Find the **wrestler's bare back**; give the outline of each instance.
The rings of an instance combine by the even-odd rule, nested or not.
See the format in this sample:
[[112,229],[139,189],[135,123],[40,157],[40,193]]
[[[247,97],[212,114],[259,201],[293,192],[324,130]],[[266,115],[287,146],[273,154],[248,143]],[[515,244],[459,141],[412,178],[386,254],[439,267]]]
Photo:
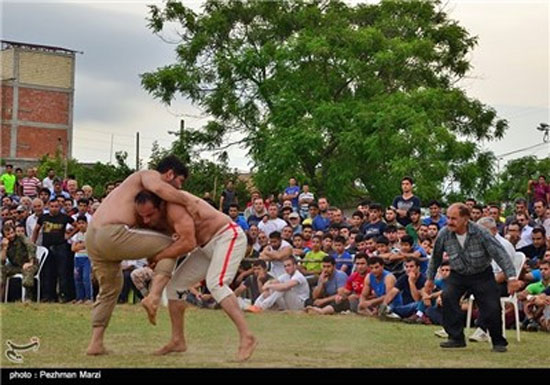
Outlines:
[[168,230],[174,233],[175,222],[188,222],[190,217],[194,224],[196,241],[198,246],[202,246],[209,242],[218,231],[232,222],[230,217],[217,210],[205,201],[187,192],[183,192],[195,198],[196,214],[191,214],[183,207],[179,205],[170,203],[166,203],[166,217]]

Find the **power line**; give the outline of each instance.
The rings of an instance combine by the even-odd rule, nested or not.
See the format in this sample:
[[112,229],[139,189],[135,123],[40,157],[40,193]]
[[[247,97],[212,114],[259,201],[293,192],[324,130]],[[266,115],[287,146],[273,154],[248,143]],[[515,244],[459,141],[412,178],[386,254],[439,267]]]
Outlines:
[[499,158],[515,154],[521,152],[529,150],[537,147],[542,146],[548,144],[543,142],[535,145],[523,148],[506,153],[498,155],[495,157]]

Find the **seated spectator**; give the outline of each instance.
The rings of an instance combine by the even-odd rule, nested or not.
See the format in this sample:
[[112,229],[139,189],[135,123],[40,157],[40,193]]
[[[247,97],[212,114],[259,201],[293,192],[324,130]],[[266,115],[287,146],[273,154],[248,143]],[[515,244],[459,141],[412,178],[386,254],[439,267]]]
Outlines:
[[529,225],[529,217],[525,213],[520,213],[516,215],[516,219],[520,226],[520,239],[516,246],[516,249],[520,249],[524,247],[532,244],[532,240],[531,236],[533,229],[533,227]]
[[500,205],[497,203],[491,203],[489,206],[489,214],[495,221],[496,222],[498,231],[501,236],[504,236],[505,225],[503,221],[501,220],[500,211]]
[[293,253],[292,255],[298,260],[305,258],[305,254],[311,250],[310,248],[304,247],[304,243],[303,236],[300,234],[295,234],[293,237]]
[[536,266],[539,260],[542,260],[547,249],[546,240],[546,233],[544,227],[536,227],[531,231],[532,242],[530,245],[522,247],[517,251],[524,253],[527,259],[527,263],[528,263],[532,266]]
[[398,279],[404,272],[404,264],[403,266],[404,257],[400,254],[398,249],[390,249],[389,244],[389,240],[384,236],[379,236],[376,240],[377,253],[376,255],[384,260],[384,269],[390,272]]
[[28,241],[28,237],[27,237],[24,224],[18,221],[16,224],[15,228],[16,236],[21,237]]
[[539,319],[542,317],[545,307],[550,304],[547,297],[544,293],[550,289],[550,262],[544,261],[541,264],[540,268],[542,275],[542,280],[536,283],[531,284],[526,287],[526,289],[518,294],[518,299],[524,302],[523,308],[526,317],[522,324],[522,329],[529,331],[536,331],[540,330],[540,326]]
[[310,225],[303,225],[302,235],[303,239],[303,247],[311,249],[312,247],[313,227]]
[[142,298],[145,298],[149,293],[149,288],[153,278],[154,272],[147,264],[143,266],[135,269],[131,272],[130,277],[134,286],[138,291]]
[[324,234],[322,237],[322,251],[326,253],[327,255],[331,255],[334,251],[333,246],[333,241],[335,237],[330,234]]
[[536,218],[534,221],[536,226],[544,227],[546,234],[550,234],[550,218],[546,214],[548,206],[545,202],[541,200],[536,200],[533,205],[534,211]]
[[424,239],[429,238],[428,233],[428,226],[424,224],[421,224],[417,231],[418,235],[418,238],[420,241]]
[[325,256],[329,255],[321,249],[321,238],[317,236],[313,237],[312,248],[305,256],[306,262],[303,262],[298,268],[303,275],[308,276],[314,275],[316,280],[322,269],[321,262]]
[[[395,286],[388,292],[383,301],[379,313],[382,318],[387,318],[404,319],[412,316],[416,322],[416,312],[422,297],[421,292],[426,281],[426,276],[420,272],[420,263],[418,259],[408,257],[405,262],[405,274],[400,277],[396,282]],[[392,303],[400,294],[402,300],[395,303]]]
[[438,235],[440,228],[438,224],[436,223],[432,223],[428,225],[427,236],[430,239],[434,242]]
[[475,204],[470,211],[470,219],[474,222],[476,222],[484,216],[483,213],[483,206],[478,204]]
[[214,299],[207,287],[205,279],[190,288],[185,301],[200,308],[210,309],[214,309],[220,307]]
[[434,223],[438,225],[438,229],[442,228],[442,227],[446,226],[447,222],[447,217],[441,213],[442,205],[436,200],[431,200],[428,205],[430,213],[430,216],[423,219],[423,223],[427,225]]
[[419,207],[413,207],[407,212],[411,222],[405,227],[406,233],[412,237],[415,243],[419,243],[419,235],[418,233],[422,224],[421,219],[421,211]]
[[276,308],[280,310],[304,310],[305,303],[310,296],[310,292],[309,285],[306,279],[298,269],[296,259],[291,256],[283,260],[284,264],[285,274],[281,275],[275,280],[264,284],[262,294],[256,300],[253,306],[247,308],[246,311],[257,313],[269,309]]
[[[254,303],[261,294],[263,290],[263,285],[270,280],[276,279],[272,275],[268,273],[266,261],[262,260],[253,261],[253,274],[247,277],[234,292],[238,299],[241,309],[245,309]],[[243,294],[247,296],[243,299]]]
[[[370,257],[368,260],[368,265],[370,268],[370,273],[366,276],[358,307],[358,314],[372,316],[378,315],[378,308],[383,302],[387,293],[390,292],[395,285],[396,281],[394,275],[383,269],[384,263],[383,258],[377,257]],[[400,297],[399,296],[394,299],[398,305],[400,302]]]
[[247,222],[249,226],[254,225],[258,225],[268,213],[265,207],[263,199],[259,197],[259,198],[254,199],[252,208],[248,217]]
[[337,236],[338,236],[340,232],[341,226],[340,224],[333,223],[329,226],[328,233],[323,235],[329,235],[333,239]]
[[428,257],[429,258],[430,258],[433,252],[433,242],[431,239],[427,238],[423,240],[422,240],[420,244],[421,247],[425,250]]
[[291,245],[287,242],[282,239],[281,234],[277,231],[275,231],[270,234],[269,239],[269,245],[265,247],[260,254],[259,259],[269,261],[271,266],[269,271],[273,276],[277,277],[283,275],[284,273],[283,261],[287,258],[292,255],[293,250]]
[[356,255],[355,262],[355,270],[346,281],[345,286],[338,289],[338,293],[335,297],[333,302],[322,307],[312,310],[318,314],[327,315],[351,310],[353,312],[357,312],[359,300],[362,292],[366,276],[368,272],[367,257],[363,252]]
[[4,298],[5,283],[7,278],[17,274],[22,274],[22,284],[29,292],[31,298],[34,294],[34,277],[38,269],[38,261],[36,257],[36,247],[30,242],[24,238],[16,235],[13,225],[5,224],[2,229],[3,238],[2,238],[0,254],[0,300]]
[[312,293],[312,306],[307,306],[305,309],[320,314],[322,308],[334,302],[340,288],[345,286],[347,279],[347,274],[336,269],[336,263],[334,258],[330,256],[323,257],[322,266],[322,271],[319,277],[317,284]]
[[365,226],[365,230],[364,234],[368,236],[369,235],[373,235],[377,236],[382,235],[387,226],[382,220],[382,205],[378,203],[371,203],[369,207],[369,223]]
[[364,237],[365,247],[364,252],[366,253],[369,258],[376,256],[377,251],[376,244],[376,238],[378,238],[374,235],[369,235]]
[[[400,239],[398,236],[397,226],[389,225],[384,231],[383,235],[387,238],[389,242],[388,245],[390,250],[399,248],[399,243]],[[402,228],[402,226],[398,224],[398,227]]]
[[292,230],[293,234],[301,234],[302,232],[302,228],[300,215],[297,213],[291,213],[289,216],[290,226]]
[[364,233],[363,224],[364,218],[364,214],[360,211],[358,210],[354,212],[353,213],[350,220],[350,224],[352,228],[352,229],[356,229],[360,231],[362,233]]
[[246,233],[247,237],[247,245],[244,257],[239,267],[238,272],[233,282],[230,286],[232,289],[237,287],[249,276],[253,274],[253,270],[252,261],[257,260],[260,254],[253,248],[253,241],[250,235]]
[[267,235],[263,232],[259,231],[258,235],[257,240],[253,247],[257,252],[261,253],[265,248],[269,246],[269,239]]
[[516,250],[518,249],[518,245],[520,241],[521,228],[519,223],[518,222],[514,220],[514,221],[510,222],[508,226],[505,238],[513,245]]
[[287,206],[283,206],[281,209],[281,217],[284,222],[285,222],[287,226],[289,222],[290,224],[290,216],[294,211],[293,212],[293,207],[289,204],[292,202],[288,201]]
[[239,209],[237,204],[233,203],[229,205],[228,214],[232,221],[241,227],[243,231],[245,231],[249,230],[249,226],[247,222],[243,216],[239,215]]
[[270,234],[275,231],[280,232],[288,224],[284,220],[278,217],[278,209],[277,204],[273,202],[270,205],[268,211],[268,217],[264,217],[264,218],[258,225],[259,230],[265,233],[269,237]]
[[443,316],[441,307],[443,307],[441,295],[445,287],[445,283],[449,276],[451,271],[449,261],[443,261],[439,269],[438,274],[434,282],[435,288],[431,295],[427,295],[422,290],[422,299],[417,308],[416,317],[411,317],[405,320],[406,323],[421,323],[427,325],[434,324],[441,325]]
[[384,215],[384,222],[389,226],[391,225],[396,226],[400,223],[397,222],[397,211],[394,207],[390,206],[391,207],[386,208]]
[[421,273],[426,274],[428,267],[429,260],[426,254],[426,251],[419,246],[414,244],[412,237],[406,236],[401,239],[401,245],[399,254],[405,259],[410,257],[415,259],[419,261],[420,265],[420,269]]
[[282,229],[281,234],[281,236],[282,240],[288,242],[292,247],[293,245],[293,230],[291,226],[286,226]]
[[335,238],[333,246],[334,246],[334,250],[333,257],[337,260],[336,265],[336,269],[343,272],[349,276],[353,268],[353,260],[351,255],[346,249],[346,241],[343,236],[339,236]]

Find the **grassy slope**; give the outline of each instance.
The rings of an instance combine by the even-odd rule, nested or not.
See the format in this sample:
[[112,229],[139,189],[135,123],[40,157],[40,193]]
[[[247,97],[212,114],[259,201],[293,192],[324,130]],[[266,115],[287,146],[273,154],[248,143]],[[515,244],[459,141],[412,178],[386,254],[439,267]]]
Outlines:
[[18,344],[27,344],[32,336],[39,336],[41,345],[39,351],[23,353],[25,361],[22,365],[13,364],[2,354],[2,367],[256,367],[302,367],[315,368],[338,367],[350,368],[355,367],[439,367],[443,368],[464,367],[548,367],[550,352],[550,333],[522,333],[522,343],[515,341],[515,334],[508,330],[509,352],[505,354],[490,353],[490,344],[471,343],[467,348],[456,351],[442,351],[438,346],[440,341],[432,332],[439,328],[383,322],[356,316],[339,316],[325,317],[302,314],[267,313],[259,315],[246,315],[251,327],[259,339],[260,345],[250,361],[244,364],[231,362],[238,343],[236,330],[222,311],[189,309],[186,322],[189,352],[160,357],[149,354],[168,340],[170,327],[166,310],[162,308],[156,328],[149,326],[140,305],[118,305],[106,336],[106,346],[113,353],[102,357],[88,357],[84,353],[89,337],[90,308],[82,305],[45,305],[1,304],[2,349],[6,348],[5,341],[9,339]]

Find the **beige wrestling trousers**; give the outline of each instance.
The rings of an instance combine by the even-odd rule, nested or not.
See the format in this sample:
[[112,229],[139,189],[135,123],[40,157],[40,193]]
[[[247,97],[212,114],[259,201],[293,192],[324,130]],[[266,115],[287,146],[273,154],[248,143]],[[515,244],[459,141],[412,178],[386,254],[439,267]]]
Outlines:
[[[98,229],[90,226],[86,233],[86,248],[92,263],[93,272],[99,284],[99,292],[92,309],[92,327],[102,326],[107,327],[122,287],[123,281],[121,266],[121,260],[135,260],[153,257],[170,245],[173,241],[169,236],[153,231],[141,229],[133,229],[125,225],[116,224],[103,226]],[[155,266],[155,274],[163,274],[171,277],[176,261],[176,259],[163,259]]]
[[229,286],[236,275],[240,264],[245,255],[247,244],[247,238],[241,227],[234,223],[230,223],[217,232],[207,244],[194,250],[176,269],[167,287],[167,295],[169,300],[178,300],[187,289],[206,278],[206,286],[218,304],[225,298],[233,293]]

